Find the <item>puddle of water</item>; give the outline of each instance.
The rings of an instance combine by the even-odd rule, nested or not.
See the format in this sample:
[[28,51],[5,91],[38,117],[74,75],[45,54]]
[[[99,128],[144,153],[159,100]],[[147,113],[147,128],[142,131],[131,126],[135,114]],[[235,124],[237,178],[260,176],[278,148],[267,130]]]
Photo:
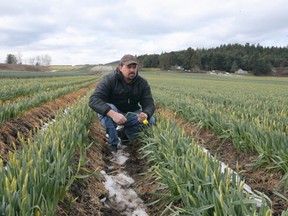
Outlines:
[[[132,188],[134,181],[124,170],[120,169],[116,171],[118,172],[113,172],[114,175],[108,175],[105,171],[101,171],[101,172],[105,178],[104,186],[108,190],[109,194],[108,199],[103,200],[104,204],[111,208],[115,209],[123,215],[132,216],[148,216],[145,210],[145,206],[143,201]],[[113,154],[113,158],[111,160],[116,166],[123,165],[128,159],[130,155],[126,152],[124,150],[126,146],[121,146],[123,147]],[[111,166],[110,169],[114,169]]]

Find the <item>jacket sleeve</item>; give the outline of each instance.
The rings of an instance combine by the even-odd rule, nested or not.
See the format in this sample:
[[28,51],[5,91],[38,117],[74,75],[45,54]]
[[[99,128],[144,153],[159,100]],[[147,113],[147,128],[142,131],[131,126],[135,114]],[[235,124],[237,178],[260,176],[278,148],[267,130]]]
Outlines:
[[155,106],[153,97],[151,91],[151,89],[147,81],[145,80],[144,79],[144,84],[142,92],[142,96],[140,102],[141,108],[142,106],[142,111],[148,115],[148,119],[154,114],[155,110]]
[[109,83],[109,79],[108,76],[105,76],[98,84],[96,87],[96,88],[92,94],[89,99],[89,107],[93,109],[96,112],[102,115],[106,115],[111,108],[107,103],[109,95],[110,90],[111,92],[111,87]]

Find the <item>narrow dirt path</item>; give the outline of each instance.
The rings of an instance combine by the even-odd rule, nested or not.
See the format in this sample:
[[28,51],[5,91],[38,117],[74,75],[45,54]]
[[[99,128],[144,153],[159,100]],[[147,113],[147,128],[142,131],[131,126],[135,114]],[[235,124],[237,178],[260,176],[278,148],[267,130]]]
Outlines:
[[[102,173],[102,176],[92,176],[88,178],[77,180],[72,186],[66,199],[60,203],[57,216],[71,215],[76,216],[96,215],[109,216],[132,215],[145,216],[143,215],[157,216],[161,214],[161,210],[157,207],[153,207],[145,208],[145,205],[157,199],[151,192],[154,192],[156,186],[153,182],[153,179],[147,175],[149,166],[145,160],[138,151],[142,144],[137,141],[116,153],[112,153],[107,147],[106,141],[105,131],[98,120],[90,127],[90,138],[89,142],[94,142],[87,154],[87,163],[85,168],[91,172],[95,171]],[[69,197],[79,197],[72,205],[69,205]],[[117,196],[112,196],[114,192]]]

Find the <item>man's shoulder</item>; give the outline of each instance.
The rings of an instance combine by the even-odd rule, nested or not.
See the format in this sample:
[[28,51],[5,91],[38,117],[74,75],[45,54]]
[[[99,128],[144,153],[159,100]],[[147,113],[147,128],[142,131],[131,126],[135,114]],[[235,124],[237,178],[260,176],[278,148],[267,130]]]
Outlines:
[[116,71],[112,71],[114,72],[110,72],[106,74],[103,76],[102,80],[108,81],[115,80],[117,76]]
[[113,72],[109,72],[103,75],[105,76],[102,77],[106,77],[110,78],[116,76],[116,71],[111,71]]

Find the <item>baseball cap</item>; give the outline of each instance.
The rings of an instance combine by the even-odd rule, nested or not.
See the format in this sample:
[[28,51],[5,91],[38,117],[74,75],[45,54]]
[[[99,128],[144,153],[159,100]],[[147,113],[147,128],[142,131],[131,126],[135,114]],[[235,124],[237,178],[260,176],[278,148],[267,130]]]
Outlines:
[[137,58],[134,56],[130,54],[127,54],[123,56],[120,60],[120,64],[128,65],[133,64],[137,64],[138,66]]

